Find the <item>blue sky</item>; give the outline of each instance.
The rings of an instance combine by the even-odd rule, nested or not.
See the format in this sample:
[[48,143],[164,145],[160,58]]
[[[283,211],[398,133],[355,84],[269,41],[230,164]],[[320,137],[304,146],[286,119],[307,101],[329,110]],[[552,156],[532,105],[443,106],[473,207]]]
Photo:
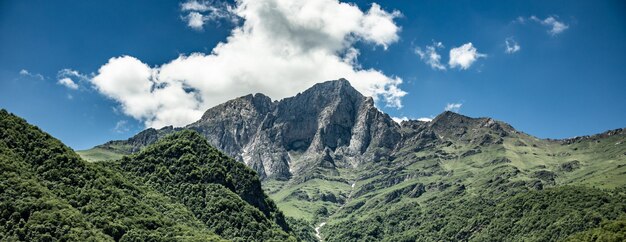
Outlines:
[[[385,92],[393,96],[389,87],[397,87],[408,94],[394,96],[403,103],[401,108],[390,106],[382,94],[377,105],[393,117],[428,118],[440,113],[449,105],[462,114],[475,117],[488,116],[510,123],[517,129],[542,138],[562,138],[596,133],[626,126],[626,3],[622,1],[432,1],[375,1],[382,11],[374,11],[372,1],[356,1],[356,5],[362,16],[356,19],[362,22],[371,17],[382,17],[398,29],[355,27],[348,34],[358,40],[331,39],[305,27],[300,33],[311,37],[285,38],[296,46],[313,46],[322,50],[338,51],[343,59],[351,49],[358,50],[358,57],[347,66],[354,68],[346,73],[366,79],[381,74],[387,82]],[[181,113],[193,118],[201,110],[223,99],[236,97],[246,92],[273,89],[263,86],[265,79],[251,81],[231,92],[229,85],[214,101],[210,95],[198,99],[190,98],[190,103],[162,103],[158,108],[135,110],[123,105],[138,105],[113,84],[124,84],[132,79],[119,75],[109,58],[127,56],[118,60],[124,66],[135,63],[139,74],[144,64],[152,71],[161,66],[195,53],[203,53],[201,57],[210,59],[211,52],[218,42],[227,42],[233,28],[239,28],[256,15],[234,16],[227,10],[235,3],[199,2],[214,9],[185,8],[182,1],[0,1],[0,107],[21,116],[76,149],[85,149],[112,139],[124,139],[149,126],[186,122],[165,115],[178,111],[161,107],[190,105],[194,108]],[[457,66],[450,64],[450,50],[469,44],[474,50],[475,61],[461,60]],[[275,80],[296,87],[306,86],[311,83],[291,80],[302,74],[275,70],[290,80]],[[184,66],[170,69],[175,71],[213,68],[183,58]],[[438,68],[427,64],[429,45],[440,57]],[[189,16],[194,11],[204,16],[200,26],[190,27]],[[228,65],[229,71],[218,78],[239,78],[237,65]],[[513,53],[507,53],[506,39],[512,49],[516,43],[520,48]],[[185,97],[207,93],[211,90],[179,94]],[[242,63],[241,73],[259,73],[249,69]],[[65,78],[70,78],[75,86],[58,83]],[[271,95],[280,98],[290,93],[277,91]],[[329,76],[342,72],[330,68]],[[261,16],[257,20],[261,22],[273,19]],[[235,52],[234,44],[223,52]],[[563,25],[552,33],[556,22]],[[249,47],[253,50],[263,49],[262,45]],[[252,6],[248,14],[257,14]],[[245,42],[236,50],[246,49]],[[423,59],[415,50],[419,49],[424,55]],[[231,63],[218,60],[209,63]],[[117,77],[120,82],[108,81]],[[99,71],[110,64],[111,68]],[[345,26],[325,23],[329,26]]]

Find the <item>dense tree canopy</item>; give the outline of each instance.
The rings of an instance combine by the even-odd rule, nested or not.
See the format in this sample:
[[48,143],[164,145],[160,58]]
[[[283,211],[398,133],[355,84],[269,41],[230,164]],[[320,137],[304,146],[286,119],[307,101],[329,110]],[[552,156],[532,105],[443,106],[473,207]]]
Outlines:
[[243,164],[236,161],[209,145],[207,141],[194,131],[184,130],[165,137],[137,154],[123,159],[119,162],[120,170],[124,173],[129,173],[145,184],[163,193],[173,197],[190,209],[198,219],[203,222],[216,233],[230,239],[242,239],[247,241],[277,239],[282,241],[291,239],[287,233],[289,229],[283,215],[272,201],[263,193],[257,174]]
[[[575,237],[587,241],[591,238],[623,238],[624,232],[623,218],[626,214],[626,195],[622,190],[606,191],[591,188],[566,186],[543,190],[523,192],[512,196],[504,194],[499,197],[481,196],[461,196],[452,192],[447,193],[425,204],[411,203],[388,204],[386,209],[381,209],[376,213],[368,214],[357,220],[345,220],[327,227],[327,231],[332,231],[326,241],[487,241],[558,241],[563,240],[579,232],[588,231]],[[608,231],[613,231],[611,237],[603,235]],[[598,240],[602,241],[621,241],[619,240]],[[623,220],[616,221],[621,215]]]
[[22,119],[2,110],[0,114],[0,239],[12,241],[214,241],[225,239],[246,241],[255,240],[296,240],[288,232],[288,227],[282,215],[262,191],[256,174],[242,164],[237,163],[212,148],[203,140],[198,140],[196,134],[188,131],[173,135],[135,156],[116,162],[87,163],[62,143]]

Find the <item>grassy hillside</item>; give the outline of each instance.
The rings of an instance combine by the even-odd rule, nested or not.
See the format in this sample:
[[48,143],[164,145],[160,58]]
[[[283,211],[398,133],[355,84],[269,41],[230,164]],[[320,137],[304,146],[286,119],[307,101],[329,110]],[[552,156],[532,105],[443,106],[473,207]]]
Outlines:
[[180,128],[173,128],[171,125],[158,130],[151,128],[146,129],[127,140],[110,141],[104,144],[96,146],[90,149],[78,151],[76,152],[84,159],[93,162],[110,160],[116,160],[122,158],[123,156],[138,152],[145,147],[156,142],[158,140],[174,132],[181,130]]
[[84,160],[93,162],[111,160],[117,160],[122,158],[125,154],[120,152],[115,151],[108,149],[98,147],[94,147],[94,148],[87,150],[76,151],[77,154],[81,156]]
[[[579,232],[578,239],[600,234],[606,226],[622,235],[625,228],[619,224],[626,212],[624,189],[626,185],[626,135],[620,131],[604,135],[564,141],[542,140],[516,131],[497,136],[490,129],[471,129],[462,135],[445,135],[442,141],[429,145],[417,142],[406,144],[393,158],[351,169],[339,169],[335,172],[316,171],[306,181],[268,181],[264,185],[270,196],[287,215],[304,219],[312,224],[326,223],[321,229],[321,235],[328,241],[420,241],[447,240],[500,241],[504,240],[553,241],[567,239]],[[500,137],[484,144],[475,144],[486,136]]]

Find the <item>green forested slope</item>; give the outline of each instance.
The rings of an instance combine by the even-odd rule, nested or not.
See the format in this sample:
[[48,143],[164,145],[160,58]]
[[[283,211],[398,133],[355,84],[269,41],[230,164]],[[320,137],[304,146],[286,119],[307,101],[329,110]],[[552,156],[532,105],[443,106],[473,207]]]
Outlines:
[[20,118],[1,110],[0,115],[0,241],[213,241],[225,239],[239,241],[285,241],[294,240],[282,214],[260,188],[260,183],[255,173],[241,164],[235,162],[209,146],[194,133],[189,131],[169,136],[143,152],[116,162],[87,163],[70,149],[57,140]]
[[154,144],[147,147],[137,154],[124,158],[118,162],[120,170],[125,173],[135,176],[140,182],[174,198],[192,211],[197,218],[218,234],[228,238],[242,239],[248,241],[274,239],[284,241],[294,239],[284,231],[289,231],[284,217],[273,202],[263,192],[257,174],[243,164],[233,160],[209,145],[205,139],[193,131],[184,130],[165,137]]
[[136,185],[121,175],[94,164],[86,163],[70,149],[57,140],[35,127],[28,124],[22,119],[0,110],[0,238],[4,241],[111,241],[115,240],[124,241],[151,240],[155,241],[190,240],[216,240],[220,239],[198,220],[193,215],[186,207],[148,188]]
[[[452,192],[444,193],[431,201],[421,204],[410,200],[388,204],[385,208],[373,209],[351,219],[330,225],[325,230],[330,232],[327,241],[477,241],[556,241],[563,240],[577,233],[598,227],[601,223],[615,221],[626,214],[626,195],[621,191],[605,191],[591,188],[566,186],[538,191],[530,191],[511,196],[504,195],[499,197],[462,195]],[[623,234],[624,227],[620,228]]]

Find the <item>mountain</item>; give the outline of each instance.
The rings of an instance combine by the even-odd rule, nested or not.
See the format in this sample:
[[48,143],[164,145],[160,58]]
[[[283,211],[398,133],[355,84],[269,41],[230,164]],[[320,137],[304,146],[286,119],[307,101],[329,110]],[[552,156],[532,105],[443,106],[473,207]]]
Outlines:
[[[354,167],[380,158],[390,154],[400,139],[400,127],[388,116],[377,109],[372,98],[363,96],[351,86],[347,80],[341,79],[318,84],[295,96],[274,102],[268,97],[262,94],[248,95],[227,102],[207,110],[200,120],[185,127],[199,132],[214,146],[257,171],[262,179],[271,178],[285,180],[316,167],[322,167],[332,172],[337,168]],[[119,153],[129,154],[155,141],[161,136],[177,129],[166,127],[160,130],[148,129],[125,141],[113,141],[96,147],[91,153],[104,150]]]
[[193,131],[183,131],[166,136],[135,154],[116,161],[93,163],[83,161],[77,154],[57,140],[18,117],[1,109],[0,116],[0,241],[221,241],[225,240],[244,241],[296,241],[283,215],[261,189],[261,184],[255,172],[228,157],[209,145],[206,140]]
[[219,144],[219,148],[256,170],[264,178],[288,179],[292,177],[298,177],[304,172],[315,167],[323,167],[332,172],[338,167],[350,167],[373,160],[377,149],[391,150],[398,137],[398,127],[389,117],[375,109],[373,99],[364,97],[351,86],[346,79],[318,84],[298,95],[276,102],[261,94],[251,95],[230,101],[207,110],[201,119],[187,127],[198,131],[206,137],[210,143]]
[[[618,227],[626,223],[625,193],[626,187],[626,130],[618,129],[596,135],[562,140],[540,139],[514,129],[511,125],[489,118],[471,118],[452,112],[444,112],[429,122],[411,120],[397,123],[376,108],[373,100],[360,94],[344,79],[317,84],[296,96],[275,101],[261,94],[249,95],[232,100],[207,110],[201,119],[183,128],[197,131],[212,145],[258,172],[263,188],[286,216],[298,219],[298,223],[315,225],[318,236],[328,241],[359,241],[506,240],[529,240],[551,241],[580,238],[606,232],[616,238],[623,238],[625,229]],[[130,154],[178,129],[167,127],[159,130],[149,129],[126,141],[114,141],[80,153],[87,157],[96,153]]]

